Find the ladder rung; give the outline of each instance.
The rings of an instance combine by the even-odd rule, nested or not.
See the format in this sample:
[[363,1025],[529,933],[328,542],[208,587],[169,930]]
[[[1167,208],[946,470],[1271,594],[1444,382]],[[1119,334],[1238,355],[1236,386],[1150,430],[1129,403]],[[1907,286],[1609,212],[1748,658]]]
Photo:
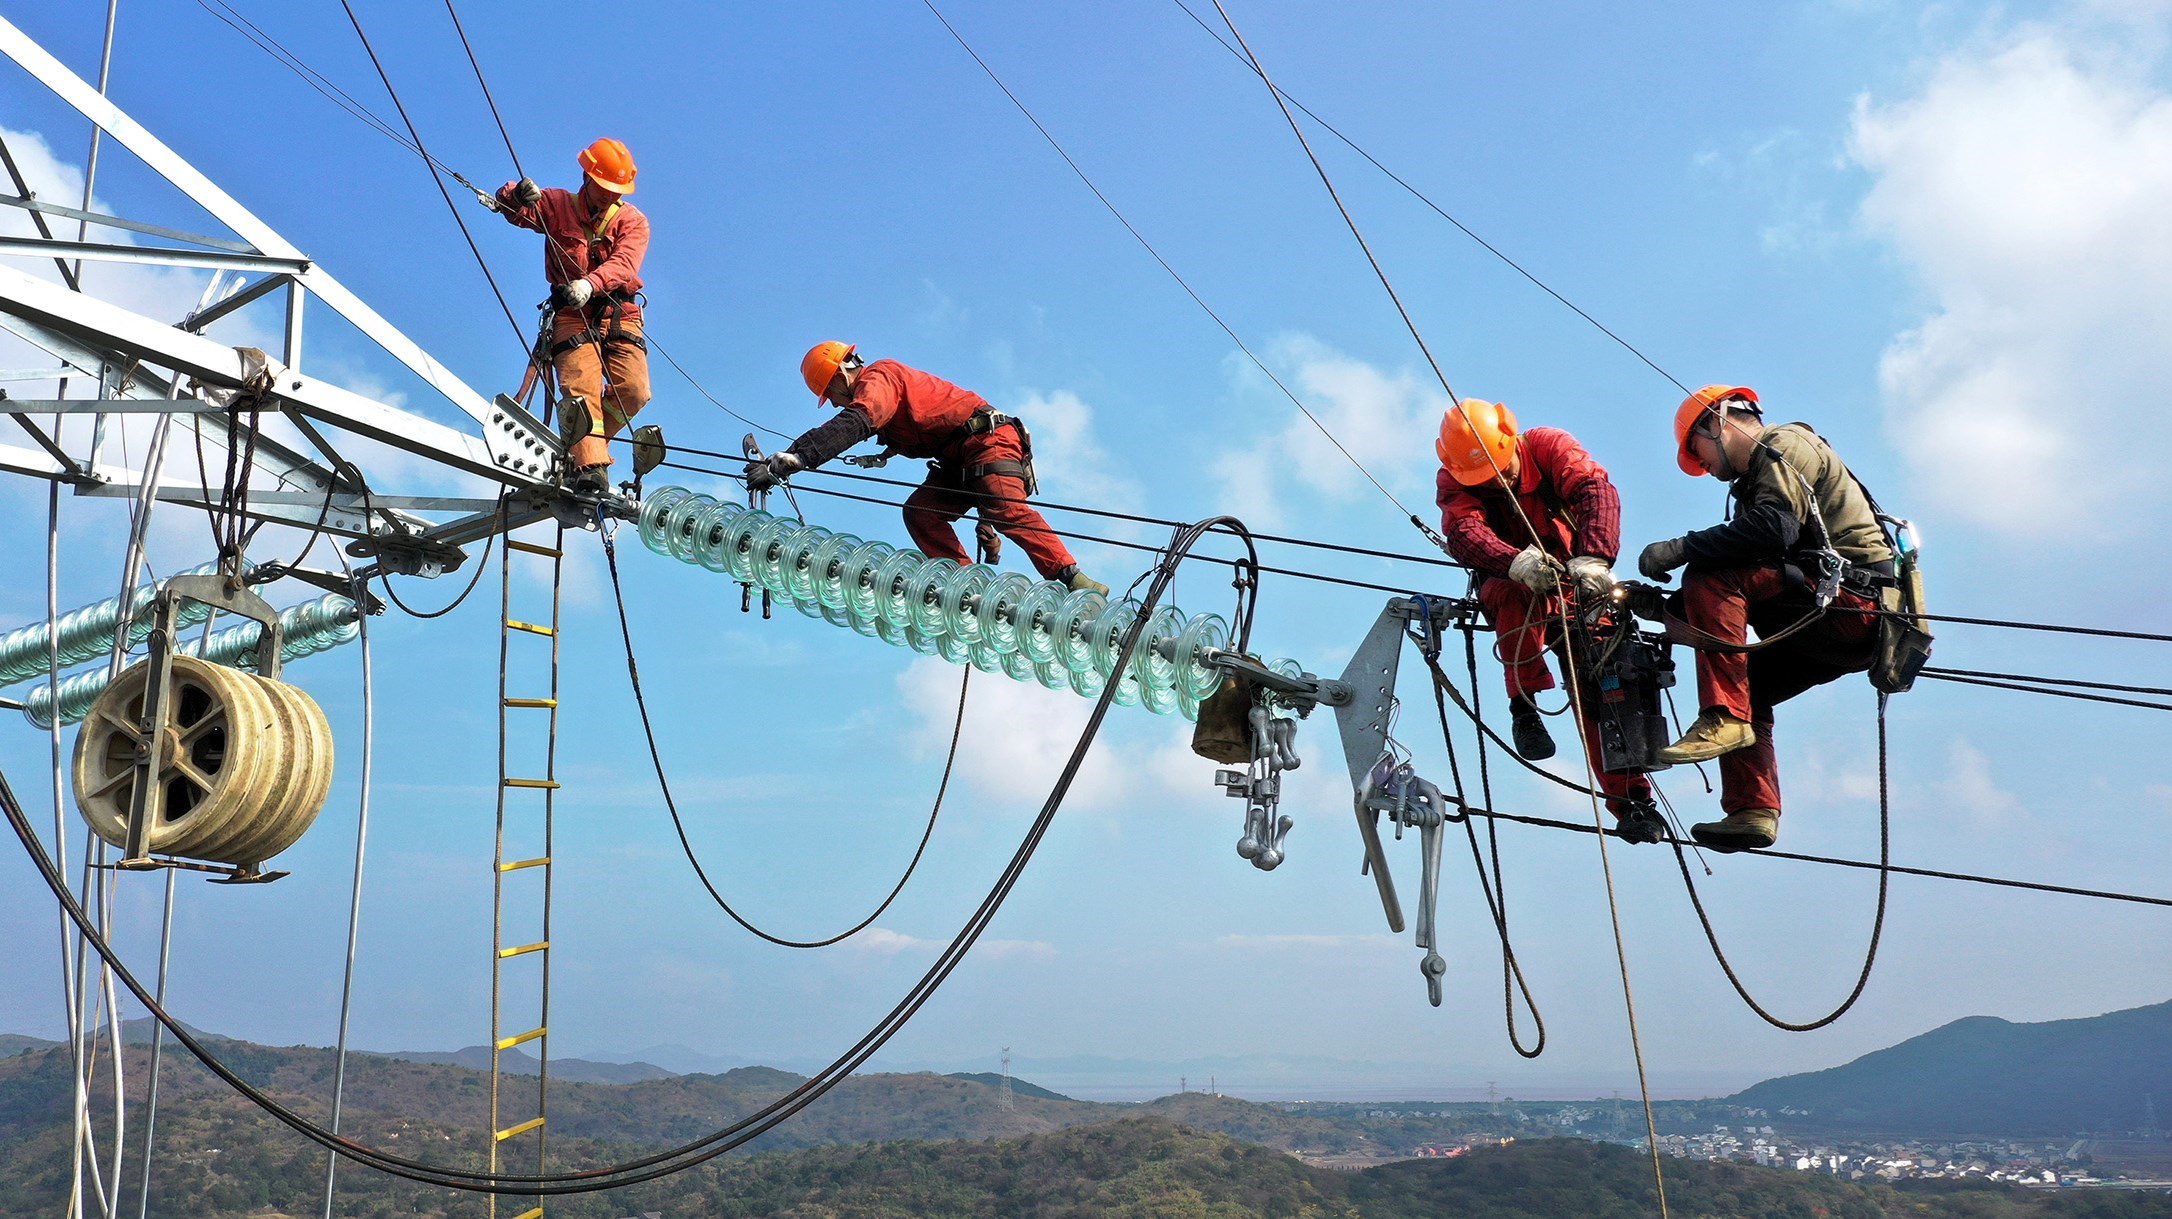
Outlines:
[[503,781],[507,787],[555,790],[561,787],[560,782],[550,779],[508,778]]
[[556,634],[555,628],[526,622],[518,620],[506,619],[505,624],[506,628],[532,633],[548,637]]
[[547,949],[550,941],[546,940],[525,945],[497,950],[497,956],[501,959],[505,959]]
[[539,1205],[513,1218],[516,1219],[541,1219],[544,1213],[544,1208]]
[[[501,1142],[544,1126],[547,1119],[541,1115],[515,1126],[495,1132],[495,1140]],[[536,1213],[540,1213],[540,1208],[537,1209]]]
[[552,558],[560,557],[562,553],[560,549],[508,538],[505,543],[509,549]]
[[509,1049],[544,1036],[547,1031],[543,1026],[509,1038],[502,1039],[495,1043],[498,1050]]
[[502,873],[538,866],[548,866],[551,862],[551,856],[543,856],[534,858],[500,863],[497,870]]
[[558,700],[554,698],[507,698],[503,700],[505,706],[509,708],[527,708],[550,709],[558,707]]

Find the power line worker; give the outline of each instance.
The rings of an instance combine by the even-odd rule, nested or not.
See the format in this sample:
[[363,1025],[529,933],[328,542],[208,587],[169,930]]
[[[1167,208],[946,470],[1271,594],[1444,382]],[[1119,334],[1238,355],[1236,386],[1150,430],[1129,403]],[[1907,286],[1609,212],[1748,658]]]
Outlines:
[[563,399],[580,398],[589,415],[589,430],[571,443],[567,462],[574,489],[595,493],[608,491],[609,437],[617,434],[649,401],[651,390],[639,293],[643,284],[640,271],[651,237],[647,216],[623,198],[635,190],[636,166],[625,144],[613,138],[600,138],[576,155],[585,179],[578,191],[540,187],[527,177],[503,185],[488,202],[512,224],[545,234],[545,273],[556,306],[544,356],[551,360]]
[[902,508],[906,529],[922,553],[964,564],[970,561],[952,526],[968,510],[977,512],[979,545],[994,559],[1002,535],[1018,543],[1044,579],[1105,594],[1109,589],[1083,573],[1068,548],[1026,499],[1036,489],[1030,437],[1022,420],[995,410],[978,394],[889,358],[863,364],[853,345],[827,340],[812,347],[801,362],[802,379],[819,400],[839,409],[834,417],[799,436],[787,449],[747,464],[749,488],[765,489],[801,470],[816,468],[872,435],[884,444],[886,453],[930,460],[926,479]]
[[[1568,663],[1558,621],[1564,592],[1582,604],[1613,595],[1617,582],[1611,566],[1619,550],[1619,496],[1606,471],[1568,431],[1542,426],[1520,433],[1513,413],[1506,406],[1471,398],[1445,412],[1435,447],[1442,464],[1435,480],[1447,552],[1478,576],[1478,597],[1497,636],[1496,653],[1503,665],[1517,753],[1533,761],[1552,757],[1556,749],[1533,696],[1556,685],[1543,655],[1550,646]],[[1598,694],[1583,682],[1585,699],[1577,711],[1593,772],[1625,838],[1638,842],[1658,840],[1666,832],[1644,775],[1606,773],[1592,716]]]
[[[1806,690],[1871,666],[1877,639],[1879,589],[1894,583],[1894,553],[1868,495],[1825,439],[1804,423],[1766,426],[1755,390],[1714,384],[1684,398],[1673,420],[1678,466],[1692,477],[1708,473],[1731,484],[1732,519],[1708,528],[1646,546],[1638,567],[1647,578],[1665,580],[1670,571],[1687,565],[1680,592],[1669,607],[1686,620],[1688,641],[1696,645],[1700,716],[1677,742],[1660,752],[1661,761],[1678,764],[1718,758],[1723,820],[1693,825],[1698,840],[1716,850],[1757,849],[1773,845],[1782,808],[1774,746],[1774,707]],[[1753,626],[1764,642],[1742,651]],[[1669,622],[1670,631],[1681,634],[1684,621]]]

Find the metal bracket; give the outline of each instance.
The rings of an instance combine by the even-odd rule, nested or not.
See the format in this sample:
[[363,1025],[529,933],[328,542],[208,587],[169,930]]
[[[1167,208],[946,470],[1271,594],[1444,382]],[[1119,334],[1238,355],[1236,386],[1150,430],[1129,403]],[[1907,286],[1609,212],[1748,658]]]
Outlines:
[[400,574],[432,578],[458,570],[466,558],[466,552],[459,546],[425,537],[400,533],[384,533],[355,541],[347,547],[347,553],[360,558],[373,559],[380,569]]
[[[1234,651],[1225,649],[1206,649],[1201,654],[1201,662],[1243,679],[1275,695],[1278,701],[1305,717],[1318,705],[1342,707],[1354,698],[1354,688],[1346,681],[1320,678],[1308,672],[1297,678],[1288,677]],[[1164,653],[1166,658],[1174,659],[1173,642]]]

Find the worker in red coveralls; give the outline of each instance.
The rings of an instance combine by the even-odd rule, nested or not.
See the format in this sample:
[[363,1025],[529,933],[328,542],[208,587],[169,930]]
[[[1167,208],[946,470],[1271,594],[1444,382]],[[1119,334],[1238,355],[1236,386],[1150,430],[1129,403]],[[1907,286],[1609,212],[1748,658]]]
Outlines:
[[1035,490],[1030,437],[1020,419],[994,410],[980,395],[889,358],[863,364],[852,345],[828,340],[811,348],[800,365],[804,382],[819,399],[839,409],[834,417],[801,435],[786,449],[746,465],[749,488],[763,490],[799,471],[815,468],[872,435],[883,442],[887,452],[931,461],[927,477],[903,505],[906,529],[922,553],[964,564],[970,561],[952,526],[968,509],[977,512],[979,547],[994,561],[999,534],[1018,543],[1044,579],[1106,595],[1108,588],[1084,574],[1065,545],[1026,499]]
[[[1503,405],[1470,398],[1445,412],[1435,448],[1441,462],[1435,492],[1449,554],[1478,576],[1478,595],[1498,638],[1496,653],[1503,663],[1517,753],[1533,761],[1551,757],[1556,751],[1533,696],[1556,685],[1543,655],[1549,646],[1563,652],[1559,620],[1564,594],[1581,602],[1613,595],[1617,581],[1611,567],[1619,548],[1619,497],[1604,468],[1566,431],[1545,426],[1519,433],[1514,415]],[[1633,842],[1657,842],[1667,832],[1645,776],[1602,771],[1599,739],[1585,707],[1577,710],[1592,768],[1623,838]],[[1586,702],[1595,704],[1597,692],[1585,689]]]
[[[1719,759],[1722,820],[1692,825],[1691,836],[1714,850],[1761,849],[1775,843],[1781,803],[1774,739],[1774,706],[1819,685],[1872,666],[1882,591],[1895,585],[1897,556],[1869,495],[1829,444],[1801,422],[1767,426],[1755,391],[1744,386],[1708,385],[1687,396],[1676,409],[1673,431],[1677,464],[1690,476],[1712,475],[1730,484],[1732,511],[1728,521],[1648,545],[1639,555],[1639,571],[1657,582],[1686,565],[1678,606],[1687,623],[1669,622],[1670,634],[1686,624],[1696,651],[1700,715],[1680,739],[1657,755],[1672,765]],[[1830,578],[1831,602],[1820,609],[1818,585]],[[1753,626],[1762,642],[1744,648]]]
[[562,419],[577,424],[579,415],[566,404],[577,395],[588,416],[588,430],[571,441],[567,463],[572,489],[595,494],[608,491],[611,459],[608,443],[651,398],[641,307],[635,297],[643,283],[639,272],[651,237],[647,216],[623,199],[635,189],[636,166],[624,143],[603,137],[576,156],[585,178],[578,192],[542,187],[525,177],[482,199],[513,224],[545,234],[545,270],[556,309],[545,354],[552,362],[560,388]]

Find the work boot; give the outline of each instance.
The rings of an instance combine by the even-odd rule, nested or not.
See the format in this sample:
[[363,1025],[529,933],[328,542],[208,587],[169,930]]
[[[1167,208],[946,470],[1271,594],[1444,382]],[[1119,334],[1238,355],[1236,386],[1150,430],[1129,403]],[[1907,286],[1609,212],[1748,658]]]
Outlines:
[[1669,765],[1702,762],[1756,744],[1758,735],[1752,725],[1731,715],[1723,709],[1715,707],[1704,710],[1681,738],[1658,752],[1658,760]]
[[1633,844],[1645,844],[1665,841],[1669,835],[1669,826],[1651,799],[1631,797],[1609,801],[1609,805],[1616,817],[1616,831],[1622,841]]
[[1548,759],[1556,754],[1556,746],[1533,700],[1526,696],[1517,696],[1511,700],[1512,726],[1512,737],[1516,752],[1525,760],[1538,761]]
[[611,487],[608,464],[587,466],[577,471],[568,488],[575,494],[602,496],[611,493]]
[[1106,596],[1110,593],[1109,587],[1088,576],[1074,563],[1059,573],[1058,580],[1072,591],[1091,591]]
[[1699,843],[1715,851],[1725,853],[1748,849],[1760,849],[1772,846],[1776,840],[1779,809],[1754,808],[1727,813],[1721,821],[1695,824],[1691,828],[1691,835]]

